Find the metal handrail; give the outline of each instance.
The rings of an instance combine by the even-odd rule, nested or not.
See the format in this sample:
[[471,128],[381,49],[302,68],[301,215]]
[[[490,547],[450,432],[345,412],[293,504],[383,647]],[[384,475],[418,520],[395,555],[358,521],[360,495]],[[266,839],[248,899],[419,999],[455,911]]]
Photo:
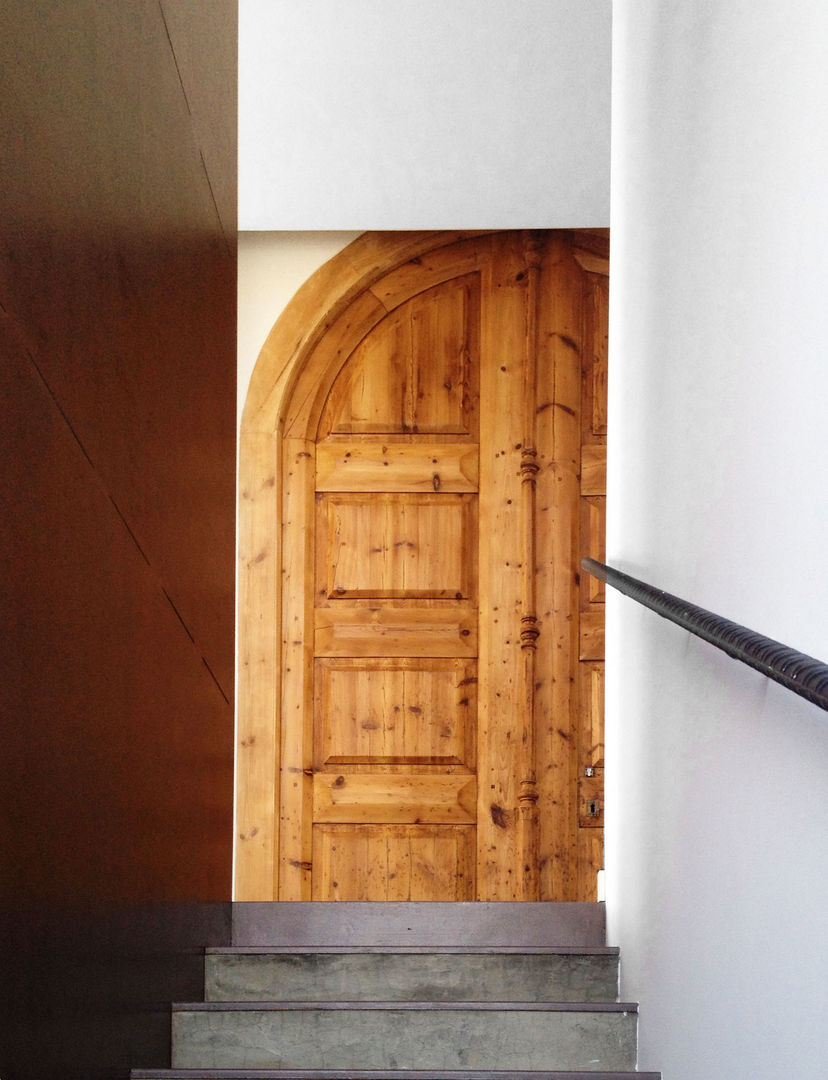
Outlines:
[[828,711],[828,665],[814,658],[639,580],[590,558],[584,558],[581,565],[584,570],[663,617],[687,630],[814,704]]

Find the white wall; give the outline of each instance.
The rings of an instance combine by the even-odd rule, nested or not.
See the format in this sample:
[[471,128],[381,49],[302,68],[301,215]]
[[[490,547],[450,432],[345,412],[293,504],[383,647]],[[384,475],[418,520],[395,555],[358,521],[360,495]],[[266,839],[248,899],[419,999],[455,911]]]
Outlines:
[[[828,362],[828,10],[822,0],[678,0],[655,6],[648,0],[615,0],[614,13],[611,372],[608,561],[635,575],[823,659],[828,658],[828,505],[826,501]],[[641,1001],[641,1067],[662,1068],[665,1080],[824,1079],[828,973],[828,715],[616,594],[608,611],[607,890],[611,937],[622,948],[623,996]]]
[[411,229],[606,226],[609,207],[610,0],[301,0],[240,0],[240,228],[245,229]]

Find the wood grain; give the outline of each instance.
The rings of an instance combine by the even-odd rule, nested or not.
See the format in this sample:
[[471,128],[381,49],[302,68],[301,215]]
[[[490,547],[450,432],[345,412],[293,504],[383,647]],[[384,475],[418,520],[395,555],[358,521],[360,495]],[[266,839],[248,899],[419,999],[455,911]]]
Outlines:
[[582,612],[580,618],[579,655],[580,660],[604,660],[604,616],[602,610]]
[[373,823],[390,824],[409,823],[476,824],[476,778],[461,774],[384,774],[336,773],[316,774],[314,778],[314,821],[321,823]]
[[[606,411],[608,268],[607,238],[592,237],[586,245],[588,255],[576,248],[575,257],[585,270],[584,337],[582,365],[581,453],[582,457],[580,557],[605,550],[606,438]],[[596,874],[602,865],[603,812],[597,819],[586,814],[588,801],[603,804],[604,735],[603,591],[586,581],[587,575],[581,574],[580,614],[581,626],[579,654],[582,658],[579,664],[579,800],[578,865],[579,895],[586,899],[594,896]]]
[[580,714],[579,733],[579,773],[582,777],[586,768],[598,769],[604,767],[604,661],[582,661],[579,665],[579,710]]
[[406,247],[401,237],[388,237],[389,262],[378,257],[383,244],[372,239],[375,267],[344,270],[342,296],[327,279],[335,299],[312,331],[293,326],[292,360],[273,372],[282,394],[262,393],[249,415],[268,428],[279,400],[279,422],[268,431],[278,494],[265,492],[263,456],[245,477],[260,522],[283,520],[279,567],[244,605],[248,623],[276,599],[282,642],[278,658],[281,775],[280,896],[293,899],[573,899],[594,896],[594,870],[600,863],[600,831],[592,820],[579,829],[579,775],[586,759],[596,768],[602,716],[603,603],[598,591],[579,579],[579,559],[602,544],[605,464],[606,239],[594,233],[487,234],[421,248],[415,258],[394,262]]
[[469,408],[475,397],[470,378],[477,376],[478,280],[474,275],[441,283],[414,296],[390,312],[359,342],[344,364],[328,398],[320,433],[354,433],[403,432],[467,434],[470,428]]
[[[605,533],[606,529],[606,497],[602,495],[582,496],[580,503],[581,523],[580,521],[581,537],[580,546],[581,558],[588,557],[603,563],[606,559]],[[589,574],[580,573],[580,602],[582,610],[589,610],[590,605],[605,603],[605,586],[603,582]]]
[[467,605],[438,606],[386,605],[381,607],[369,600],[333,608],[318,608],[315,613],[315,651],[317,656],[354,656],[377,655],[389,657],[400,656],[471,657],[477,654],[477,611]]
[[583,443],[581,450],[581,492],[583,496],[606,495],[606,444],[603,442]]
[[539,643],[539,714],[546,720],[538,734],[538,747],[541,824],[540,851],[541,899],[577,900],[577,764],[576,749],[577,717],[576,679],[578,620],[577,557],[578,553],[581,439],[581,361],[583,346],[583,275],[571,253],[571,237],[556,232],[548,236],[541,297],[542,353],[538,367],[545,377],[538,394],[538,437],[544,453],[538,484],[539,525],[538,548],[538,586],[543,628]]
[[477,498],[464,494],[374,493],[346,492],[319,494],[316,537],[318,598],[329,601],[358,598],[409,599],[438,598],[475,601],[476,595],[475,560],[467,557],[477,525]]
[[314,827],[314,864],[317,869],[314,879],[313,900],[401,901],[468,900],[474,899],[474,827],[463,825],[351,825],[319,824]]
[[480,627],[478,755],[479,765],[477,898],[481,900],[516,900],[523,894],[518,842],[518,790],[521,760],[520,738],[512,737],[522,699],[523,663],[520,646],[522,583],[520,452],[523,438],[524,355],[526,327],[526,270],[521,234],[509,234],[492,243],[491,257],[484,274],[481,349],[481,396],[480,483],[483,496],[480,506]]
[[475,768],[476,662],[467,660],[408,657],[397,659],[380,658],[318,659],[316,663],[315,692],[315,767],[351,763],[457,764]]
[[320,442],[317,448],[316,491],[473,492],[478,488],[478,446],[467,443],[446,443],[351,441]]

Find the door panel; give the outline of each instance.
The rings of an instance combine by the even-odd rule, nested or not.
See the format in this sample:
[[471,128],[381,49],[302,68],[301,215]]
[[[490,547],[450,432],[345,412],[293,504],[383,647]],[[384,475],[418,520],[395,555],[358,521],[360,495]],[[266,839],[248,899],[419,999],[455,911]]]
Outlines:
[[393,782],[385,775],[376,773],[318,774],[314,781],[314,821],[318,823],[434,823],[447,824],[464,823],[474,825],[476,821],[476,780],[464,774],[393,774]]
[[600,860],[603,765],[603,592],[579,575],[580,557],[602,552],[605,509],[606,238],[590,233],[496,233],[454,243],[392,269],[330,320],[312,355],[325,380],[297,380],[283,446],[281,783],[278,888],[281,899],[422,900],[592,899]]
[[315,768],[344,764],[465,765],[474,768],[476,749],[476,663],[459,659],[418,658],[326,659],[316,660],[316,694],[314,727],[316,739]]
[[464,494],[430,494],[351,491],[318,496],[317,537],[317,586],[319,597],[331,602],[356,598],[399,599],[449,598],[459,600],[475,597],[475,559],[468,557],[476,542],[476,497]]
[[316,470],[318,491],[354,491],[470,492],[478,490],[478,448],[467,443],[393,443],[383,444],[338,441],[334,443],[320,443],[317,448]]
[[474,276],[447,281],[418,294],[396,308],[371,331],[355,349],[332,390],[321,431],[331,433],[382,433],[401,432],[469,434],[471,421],[470,375],[476,369],[479,316],[479,283]]
[[317,656],[387,656],[473,657],[477,655],[477,609],[461,604],[437,606],[412,605],[405,602],[386,602],[381,606],[375,601],[357,601],[346,606],[340,603],[336,607],[315,609],[315,639]]
[[319,900],[403,901],[470,900],[475,899],[475,828],[470,825],[352,825],[316,824],[314,828],[313,861],[319,869],[314,876],[312,899]]

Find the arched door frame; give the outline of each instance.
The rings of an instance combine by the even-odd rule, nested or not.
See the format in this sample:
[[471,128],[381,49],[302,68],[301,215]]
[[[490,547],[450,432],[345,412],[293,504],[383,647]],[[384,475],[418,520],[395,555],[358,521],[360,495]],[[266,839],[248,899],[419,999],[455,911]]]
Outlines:
[[314,349],[334,320],[369,291],[374,283],[400,265],[462,239],[484,234],[493,230],[364,233],[312,275],[292,299],[271,330],[255,366],[242,415],[239,452],[238,699],[236,774],[235,899],[264,901],[275,899],[279,833],[279,768],[281,734],[280,699],[281,688],[280,655],[282,555],[280,529],[275,526],[283,520],[281,472],[282,442],[286,419],[291,415],[297,385],[317,378],[319,387],[335,375],[320,364],[315,372]]

